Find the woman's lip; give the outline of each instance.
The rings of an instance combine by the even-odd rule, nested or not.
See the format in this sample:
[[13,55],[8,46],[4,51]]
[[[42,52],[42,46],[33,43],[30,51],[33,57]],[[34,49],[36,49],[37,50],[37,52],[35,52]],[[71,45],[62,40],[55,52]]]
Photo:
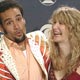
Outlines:
[[54,35],[61,35],[61,33],[54,33]]
[[54,32],[54,35],[62,35],[62,33],[60,32]]

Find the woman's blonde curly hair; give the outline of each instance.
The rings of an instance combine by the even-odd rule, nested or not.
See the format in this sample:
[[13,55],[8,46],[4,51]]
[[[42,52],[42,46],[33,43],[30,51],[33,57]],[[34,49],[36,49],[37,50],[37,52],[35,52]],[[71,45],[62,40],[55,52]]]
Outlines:
[[[76,67],[79,63],[80,61],[80,11],[78,9],[66,6],[62,6],[60,7],[54,11],[53,12],[53,13],[49,21],[49,23],[51,23],[54,27],[54,22],[57,21],[61,22],[68,28],[69,32],[69,38],[71,49],[70,53],[71,53],[69,56],[68,64],[65,65],[68,65],[66,69],[68,73],[72,72]],[[50,53],[51,55],[50,56],[53,62],[55,63],[53,64],[55,69],[56,66],[56,69],[60,69],[64,66],[62,65],[60,65],[59,61],[59,57],[58,53],[59,53],[56,48],[55,45],[53,38],[52,40],[53,34],[53,33],[51,30],[50,33],[51,34],[49,40],[50,49]]]

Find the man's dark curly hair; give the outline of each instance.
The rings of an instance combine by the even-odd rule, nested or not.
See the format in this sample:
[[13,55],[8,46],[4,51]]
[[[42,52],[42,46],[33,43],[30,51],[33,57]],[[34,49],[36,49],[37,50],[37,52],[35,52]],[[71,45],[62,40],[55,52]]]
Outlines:
[[[0,13],[1,13],[11,8],[18,8],[20,11],[23,17],[23,9],[21,5],[19,4],[18,3],[16,0],[3,0],[1,1],[0,2]],[[2,21],[0,16],[0,24],[2,24]]]

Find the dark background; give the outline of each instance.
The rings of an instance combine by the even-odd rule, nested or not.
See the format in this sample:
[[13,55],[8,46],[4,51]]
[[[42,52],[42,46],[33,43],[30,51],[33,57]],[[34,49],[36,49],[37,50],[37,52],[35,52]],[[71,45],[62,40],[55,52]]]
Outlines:
[[24,10],[24,16],[26,20],[27,24],[26,28],[27,26],[27,32],[30,32],[35,30],[39,30],[43,25],[47,23],[53,11],[53,10],[62,5],[67,5],[68,6],[75,7],[80,10],[80,0],[57,0],[55,4],[50,6],[46,6],[42,4],[41,4],[39,0],[17,0],[22,6]]

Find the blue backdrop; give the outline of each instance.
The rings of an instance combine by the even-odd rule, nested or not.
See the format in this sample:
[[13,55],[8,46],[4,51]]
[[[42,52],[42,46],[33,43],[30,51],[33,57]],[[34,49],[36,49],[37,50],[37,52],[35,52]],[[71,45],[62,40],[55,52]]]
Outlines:
[[79,10],[80,8],[80,0],[56,0],[55,4],[50,6],[46,6],[42,4],[41,3],[40,1],[42,0],[18,0],[19,3],[23,6],[24,12],[24,16],[26,20],[27,24],[26,28],[27,26],[27,32],[29,32],[40,29],[43,25],[47,23],[53,11],[53,10],[62,5],[66,5],[78,8]]

